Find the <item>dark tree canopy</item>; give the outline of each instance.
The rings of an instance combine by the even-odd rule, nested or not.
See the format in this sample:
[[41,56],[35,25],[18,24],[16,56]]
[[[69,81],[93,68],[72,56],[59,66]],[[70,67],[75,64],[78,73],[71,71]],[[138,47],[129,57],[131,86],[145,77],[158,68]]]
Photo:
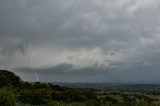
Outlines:
[[5,70],[0,70],[0,88],[7,86],[15,86],[19,85],[22,80],[21,80],[19,76],[16,75],[12,72]]

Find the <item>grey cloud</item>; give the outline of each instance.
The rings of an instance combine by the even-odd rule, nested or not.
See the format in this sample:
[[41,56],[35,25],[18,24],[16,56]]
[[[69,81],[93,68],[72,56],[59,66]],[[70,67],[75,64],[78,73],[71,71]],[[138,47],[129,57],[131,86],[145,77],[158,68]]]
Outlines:
[[[100,47],[108,45],[113,40],[121,40],[125,42],[129,39],[131,43],[133,39],[134,40],[138,40],[135,36],[135,31],[133,31],[133,28],[136,27],[137,32],[136,36],[138,36],[142,32],[140,28],[139,30],[140,25],[151,28],[145,23],[140,24],[138,23],[144,20],[140,18],[136,20],[133,18],[126,15],[128,14],[124,12],[125,8],[119,9],[112,9],[113,14],[117,14],[118,17],[112,19],[110,15],[110,10],[106,10],[106,12],[100,12],[106,7],[98,8],[94,3],[90,2],[76,2],[72,0],[68,1],[53,1],[47,0],[46,2],[42,1],[28,1],[24,0],[24,1],[17,0],[11,4],[9,0],[1,3],[2,7],[2,16],[5,17],[0,20],[2,21],[1,28],[1,36],[12,36],[27,40],[31,43],[37,43],[39,44],[43,42],[48,43],[46,42],[51,42],[54,44],[61,46],[67,46],[67,48],[72,48],[83,47],[83,48],[99,46]],[[144,31],[146,36],[149,31]],[[135,18],[141,17],[138,14]]]
[[63,64],[59,64],[57,65],[52,67],[48,67],[34,68],[29,68],[25,67],[13,69],[16,71],[28,73],[33,73],[37,72],[43,74],[64,74],[73,69],[73,65],[72,64],[62,63]]
[[22,67],[16,68],[14,69],[16,73],[17,72],[31,73],[35,73],[36,72],[43,75],[91,75],[104,74],[104,73],[108,74],[110,73],[109,69],[102,67],[92,66],[94,67],[79,68],[80,69],[75,68],[72,64],[64,63],[62,63],[55,66],[51,67],[32,68]]
[[[158,55],[160,52],[158,44],[160,44],[159,29],[160,22],[159,17],[160,2],[156,0],[151,1],[147,0],[125,0],[124,3],[114,0],[98,0],[100,1],[92,0],[93,1],[85,0],[78,1],[72,0],[63,0],[59,1],[55,0],[11,0],[0,0],[0,55],[1,63],[8,64],[8,61],[12,62],[8,56],[14,56],[14,54],[19,53],[25,55],[26,52],[35,52],[36,58],[35,62],[40,63],[44,60],[39,57],[46,56],[46,60],[51,58],[50,65],[53,60],[53,67],[50,66],[43,69],[43,65],[38,68],[17,68],[17,70],[26,70],[26,72],[38,71],[42,69],[45,71],[39,71],[44,74],[51,73],[62,75],[60,74],[91,75],[105,74],[109,77],[117,77],[118,80],[123,79],[124,75],[128,80],[130,71],[136,76],[141,77],[145,71],[139,71],[142,70],[157,70],[159,61],[157,59]],[[102,53],[90,57],[100,58],[99,57],[100,55],[110,55],[110,61],[107,56],[106,57],[106,62],[110,65],[108,68],[93,66],[84,67],[80,69],[76,69],[70,61],[78,61],[77,57],[81,57],[83,53],[94,50],[96,48],[100,49]],[[59,63],[66,62],[66,60],[62,59],[63,55],[69,60],[68,64],[63,64],[55,65],[56,61]],[[59,60],[53,59],[54,55],[61,56]],[[12,61],[18,61],[19,58],[13,58]],[[88,57],[92,54],[87,53],[84,56]],[[72,56],[75,52],[79,52],[79,54]],[[118,72],[122,77],[118,79]],[[26,56],[23,62],[30,56]],[[53,51],[53,56],[47,56],[52,53]],[[158,70],[153,72],[159,74]],[[65,54],[68,50],[69,55]],[[60,51],[56,52],[58,48]],[[146,77],[142,78],[146,80]],[[109,78],[113,80],[115,78]],[[46,54],[40,53],[45,52]],[[135,66],[137,71],[135,71]],[[152,72],[148,72],[148,74]],[[149,67],[151,68],[144,68]]]
[[11,42],[13,43],[9,42],[10,43],[6,42],[6,45],[5,43],[3,47],[0,47],[0,54],[7,55],[7,56],[11,56],[15,54],[16,53],[18,53],[25,54],[27,50],[27,46],[28,46],[26,43],[22,42],[17,42],[19,43]]
[[[18,68],[14,69],[16,73],[21,73],[25,74],[23,75],[24,77],[26,73],[28,75],[34,75],[36,71],[40,77],[44,79],[41,80],[46,81],[61,81],[63,82],[69,80],[73,82],[82,81],[84,81],[83,78],[87,81],[84,82],[95,82],[93,81],[100,82],[115,82],[126,83],[130,82],[135,83],[157,83],[159,82],[158,78],[159,78],[160,73],[158,73],[158,69],[160,68],[158,64],[155,64],[151,66],[147,66],[142,64],[134,64],[134,66],[126,67],[121,67],[121,62],[119,66],[120,67],[112,68],[99,67],[95,66],[86,68],[77,69],[73,67],[73,65],[65,63],[52,67],[40,68],[36,69],[30,68]],[[80,78],[78,81],[75,77]],[[48,77],[48,78],[46,77],[47,75]],[[128,64],[129,66],[129,63]],[[94,79],[95,78],[97,79]]]

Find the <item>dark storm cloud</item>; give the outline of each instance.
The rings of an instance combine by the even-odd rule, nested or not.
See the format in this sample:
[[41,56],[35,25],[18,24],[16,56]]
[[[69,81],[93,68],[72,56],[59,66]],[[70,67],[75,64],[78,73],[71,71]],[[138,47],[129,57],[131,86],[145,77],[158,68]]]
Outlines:
[[67,72],[72,70],[73,69],[73,65],[72,64],[62,63],[63,64],[59,64],[55,66],[51,67],[36,68],[29,68],[25,67],[21,68],[17,68],[14,70],[27,73],[33,73],[37,72],[43,74],[63,74],[67,73]]
[[25,67],[17,68],[14,69],[16,73],[17,72],[31,73],[35,73],[36,72],[43,75],[92,75],[101,74],[99,75],[106,73],[106,74],[110,73],[108,69],[107,68],[92,66],[94,67],[88,67],[79,69],[75,68],[74,67],[72,64],[64,63],[60,63],[62,64],[59,64],[55,66],[50,67],[34,68],[29,68]]
[[[152,66],[150,66],[146,64],[143,63],[145,62],[141,62],[140,64],[135,63],[134,65],[132,64],[126,63],[125,66],[126,66],[124,69],[124,65],[117,64],[120,66],[117,68],[112,68],[98,67],[96,66],[79,69],[74,68],[73,65],[65,63],[60,64],[56,66],[50,67],[36,68],[38,69],[32,68],[18,68],[14,69],[17,70],[14,72],[19,72],[25,74],[34,75],[36,71],[36,74],[37,72],[39,76],[44,77],[43,81],[50,81],[52,78],[52,81],[67,81],[64,79],[71,79],[73,76],[76,82],[76,80],[75,78],[80,78],[79,81],[85,81],[83,80],[85,77],[86,81],[93,82],[91,81],[104,82],[110,82],[129,83],[129,82],[136,83],[158,83],[159,81],[159,77],[160,73],[158,73],[160,66],[159,68],[159,64],[152,64]],[[48,78],[46,77],[43,76],[48,76]],[[55,76],[59,76],[58,78]],[[73,80],[74,79],[70,80],[73,81]],[[61,77],[64,76],[66,77]],[[32,77],[34,77],[33,75]],[[98,79],[95,79],[96,78]]]
[[[131,37],[135,34],[130,27],[130,25],[137,26],[133,24],[143,20],[136,21],[123,13],[123,8],[122,11],[118,10],[113,10],[119,17],[111,19],[107,19],[111,16],[107,16],[107,14],[110,15],[109,10],[106,11],[106,14],[100,12],[102,11],[97,9],[96,5],[89,1],[83,2],[76,2],[72,0],[62,1],[52,1],[48,0],[44,2],[43,0],[38,1],[24,0],[23,1],[19,0],[13,1],[7,0],[6,2],[2,1],[1,6],[1,28],[0,33],[1,31],[1,37],[16,37],[20,39],[25,40],[31,43],[37,43],[39,44],[43,42],[47,43],[48,42],[52,42],[52,44],[56,44],[60,46],[66,46],[69,48],[86,47],[105,46],[111,42],[109,41],[113,39],[116,40],[121,40],[125,42],[129,39],[134,41],[138,37]],[[141,33],[141,30],[138,30],[139,25],[137,28],[138,34]],[[109,30],[106,33],[105,30]],[[128,36],[128,31],[130,33]],[[99,8],[102,9],[104,8]],[[107,40],[106,38],[107,35]]]
[[[0,27],[1,39],[8,37],[14,37],[20,39],[25,40],[30,43],[36,44],[38,45],[42,43],[47,43],[51,42],[51,46],[56,44],[56,45],[69,48],[74,48],[74,49],[82,47],[83,48],[93,48],[96,46],[107,49],[110,49],[110,44],[112,40],[116,42],[126,42],[126,45],[131,45],[137,42],[140,36],[148,36],[156,29],[151,28],[159,23],[153,20],[157,20],[157,14],[153,12],[150,12],[146,15],[141,15],[141,13],[137,13],[134,17],[130,16],[125,12],[126,8],[124,7],[117,9],[113,7],[107,8],[101,3],[102,7],[98,7],[93,1],[78,1],[76,2],[72,0],[61,1],[49,0],[45,1],[41,0],[36,1],[28,0],[17,0],[13,1],[8,0],[4,1],[1,1],[1,6],[0,8],[2,17],[0,19],[1,23]],[[103,0],[100,2],[104,3],[111,2],[109,1],[104,2]],[[114,47],[112,48],[118,49],[118,47]],[[151,9],[156,12],[156,9]],[[122,44],[121,48],[124,46]],[[149,17],[146,19],[145,17]]]
[[[52,74],[65,75],[86,75],[86,80],[89,75],[100,76],[93,80],[101,81],[105,80],[105,74],[110,81],[124,81],[124,78],[131,81],[135,81],[134,77],[138,76],[137,80],[144,80],[148,78],[142,75],[144,72],[147,77],[152,72],[148,70],[153,70],[155,74],[159,75],[158,71],[159,67],[157,58],[160,52],[159,48],[160,42],[159,32],[160,33],[159,27],[160,23],[159,16],[160,2],[157,0],[115,0],[83,0],[79,1],[71,0],[31,0],[0,0],[0,64],[15,64],[15,70],[22,72],[31,73],[37,71],[46,75]],[[25,65],[30,64],[30,60],[33,60],[34,65]],[[19,67],[27,67],[25,68],[17,68]],[[154,79],[152,75],[150,79]],[[20,56],[15,54],[20,53]],[[144,71],[147,70],[147,73]],[[47,67],[43,66],[47,65]]]

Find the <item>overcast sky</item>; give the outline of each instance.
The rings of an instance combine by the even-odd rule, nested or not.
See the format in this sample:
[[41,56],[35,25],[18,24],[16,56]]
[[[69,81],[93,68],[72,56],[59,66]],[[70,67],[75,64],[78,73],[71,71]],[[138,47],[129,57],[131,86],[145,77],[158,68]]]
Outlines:
[[119,82],[124,83],[128,82],[137,83],[155,83],[160,82],[160,13],[159,15],[160,7],[160,0],[0,0],[0,69],[7,69],[12,71],[19,75],[24,81],[36,81],[35,73],[37,73],[40,81],[72,82]]

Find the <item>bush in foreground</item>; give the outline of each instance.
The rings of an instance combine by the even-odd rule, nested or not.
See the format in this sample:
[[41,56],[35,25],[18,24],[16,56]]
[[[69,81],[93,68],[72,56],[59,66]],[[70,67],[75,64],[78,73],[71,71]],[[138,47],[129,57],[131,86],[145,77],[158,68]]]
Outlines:
[[14,91],[8,88],[3,88],[1,89],[0,90],[0,106],[16,106],[16,97]]

